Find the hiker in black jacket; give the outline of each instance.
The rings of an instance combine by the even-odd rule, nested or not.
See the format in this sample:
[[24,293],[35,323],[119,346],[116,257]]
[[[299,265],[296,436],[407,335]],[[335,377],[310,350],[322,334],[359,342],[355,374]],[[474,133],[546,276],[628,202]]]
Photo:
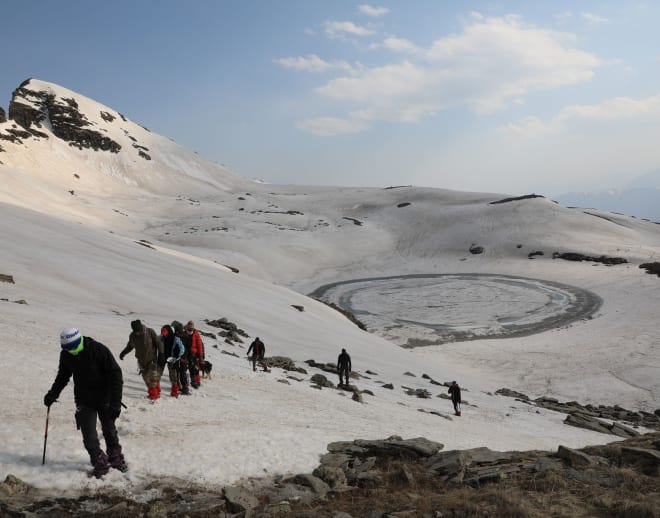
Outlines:
[[349,385],[349,376],[352,369],[351,360],[350,356],[343,347],[339,357],[338,355],[337,365],[337,369],[339,377],[339,386],[344,385],[343,380],[345,378],[345,385]]
[[[74,383],[74,397],[76,405],[76,423],[82,433],[84,445],[89,454],[91,462],[94,467],[94,475],[99,478],[106,474],[111,467],[125,472],[127,468],[118,437],[115,422],[121,412],[123,381],[122,372],[111,352],[106,346],[87,336],[83,337],[78,329],[70,328],[62,331],[60,335],[61,348],[58,372],[52,387],[44,397],[44,403],[48,408],[55,402],[73,375]],[[108,455],[101,449],[96,427],[97,417],[100,421]]]
[[256,364],[259,363],[261,364],[263,361],[265,353],[265,344],[261,341],[259,337],[256,337],[254,341],[250,345],[248,349],[247,354],[249,359],[252,352],[252,357],[251,357],[253,365],[253,371],[256,371]]
[[456,381],[453,381],[448,390],[448,392],[451,396],[451,398],[456,416],[460,416],[461,414],[460,406],[461,402],[461,390],[459,386]]

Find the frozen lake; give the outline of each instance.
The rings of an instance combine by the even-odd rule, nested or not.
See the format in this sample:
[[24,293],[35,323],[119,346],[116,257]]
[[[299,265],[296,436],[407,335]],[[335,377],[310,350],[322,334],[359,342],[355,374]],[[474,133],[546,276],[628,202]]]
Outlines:
[[366,325],[369,330],[405,347],[412,347],[483,338],[501,338],[527,335],[566,325],[578,320],[590,318],[599,308],[603,300],[592,292],[571,286],[549,281],[503,275],[481,274],[416,274],[399,276],[366,278],[336,282],[319,287],[310,296],[331,303],[351,312]]

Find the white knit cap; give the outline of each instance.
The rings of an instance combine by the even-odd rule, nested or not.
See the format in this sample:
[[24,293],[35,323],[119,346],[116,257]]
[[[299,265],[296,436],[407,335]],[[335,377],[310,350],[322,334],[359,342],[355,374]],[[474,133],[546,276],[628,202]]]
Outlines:
[[75,349],[80,343],[82,338],[80,332],[77,328],[68,328],[61,331],[60,336],[60,344],[63,349],[68,350]]

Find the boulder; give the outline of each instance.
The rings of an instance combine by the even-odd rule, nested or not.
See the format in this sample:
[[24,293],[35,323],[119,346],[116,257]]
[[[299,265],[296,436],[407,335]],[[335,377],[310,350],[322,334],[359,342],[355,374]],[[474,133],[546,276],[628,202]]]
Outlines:
[[330,381],[324,375],[317,373],[312,376],[310,380],[314,384],[319,387],[322,387],[335,388],[335,385]]
[[249,514],[250,511],[259,505],[258,501],[249,490],[233,486],[228,486],[223,488],[223,495],[227,502],[227,507],[230,512],[235,513],[242,513]]
[[583,452],[559,445],[556,456],[566,461],[569,466],[576,468],[583,468],[591,466],[595,464],[594,459],[590,456]]

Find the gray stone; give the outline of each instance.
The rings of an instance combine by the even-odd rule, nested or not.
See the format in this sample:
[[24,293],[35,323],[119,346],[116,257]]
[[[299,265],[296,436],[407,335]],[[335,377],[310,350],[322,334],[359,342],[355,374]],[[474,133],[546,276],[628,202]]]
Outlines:
[[641,435],[637,431],[627,426],[615,422],[608,426],[611,433],[620,437],[627,438]]
[[313,475],[307,474],[299,474],[291,479],[287,479],[285,482],[290,480],[295,483],[303,486],[311,488],[313,492],[321,498],[325,498],[325,496],[331,489],[329,485],[320,478]]
[[565,424],[602,433],[611,434],[612,432],[607,427],[605,423],[595,418],[579,413],[574,413],[568,415],[564,421]]
[[248,513],[253,509],[259,505],[258,500],[254,497],[250,491],[239,487],[228,486],[223,488],[223,495],[227,502],[227,507],[230,512],[235,513]]
[[319,373],[317,373],[312,376],[310,380],[315,384],[320,387],[336,388],[335,387],[335,386],[332,382],[327,379],[327,377]]
[[345,453],[329,453],[323,455],[320,460],[322,466],[335,467],[339,468],[344,469],[353,458],[352,455]]
[[313,470],[313,475],[321,479],[333,489],[336,490],[346,485],[346,476],[344,470],[341,468],[332,466],[322,465]]
[[576,468],[582,468],[591,466],[595,464],[595,460],[590,456],[580,451],[576,450],[560,445],[557,452],[557,457],[565,460],[569,466]]

